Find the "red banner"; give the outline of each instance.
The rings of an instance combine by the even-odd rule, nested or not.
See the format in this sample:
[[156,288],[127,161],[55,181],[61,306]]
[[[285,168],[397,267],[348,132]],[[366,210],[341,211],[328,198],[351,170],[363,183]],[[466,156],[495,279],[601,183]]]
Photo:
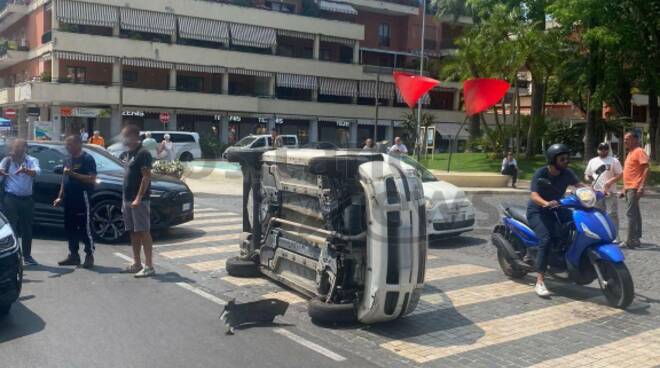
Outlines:
[[496,105],[506,94],[510,87],[509,83],[503,80],[497,79],[484,78],[482,79],[472,79],[464,82],[464,96],[466,115],[471,116],[483,112]]
[[400,72],[394,72],[393,77],[396,85],[405,103],[412,109],[423,95],[440,83],[440,82],[432,78]]

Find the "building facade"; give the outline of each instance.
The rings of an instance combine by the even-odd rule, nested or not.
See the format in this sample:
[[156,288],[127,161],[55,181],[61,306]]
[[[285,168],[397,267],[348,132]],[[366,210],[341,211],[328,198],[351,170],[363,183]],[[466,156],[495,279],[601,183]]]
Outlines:
[[[418,5],[407,0],[345,0],[341,3],[322,0],[259,0],[233,3],[199,0],[10,0],[0,14],[0,104],[16,135],[31,138],[56,140],[80,130],[100,130],[105,137],[116,137],[124,124],[133,123],[145,130],[177,130],[196,131],[203,135],[216,135],[223,143],[232,143],[249,134],[270,132],[273,128],[284,134],[297,134],[301,142],[329,141],[345,147],[359,146],[368,136],[390,141],[400,133],[402,120],[408,111],[395,89],[391,74],[393,70],[414,70],[419,64],[420,25],[421,17]],[[463,120],[458,85],[443,85],[424,96],[423,103],[438,123],[456,124]],[[428,18],[425,42],[429,57],[441,58],[450,52],[459,27]],[[376,99],[379,106],[376,123]]]

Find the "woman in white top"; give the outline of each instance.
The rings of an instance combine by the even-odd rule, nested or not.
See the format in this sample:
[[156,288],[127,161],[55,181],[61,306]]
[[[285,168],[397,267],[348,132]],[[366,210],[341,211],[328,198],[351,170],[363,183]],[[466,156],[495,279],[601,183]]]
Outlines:
[[506,157],[503,159],[501,167],[501,175],[508,175],[512,177],[512,188],[516,188],[516,185],[518,173],[518,168],[516,159],[513,156],[512,152],[508,152]]
[[174,161],[176,158],[176,154],[174,144],[171,140],[170,134],[165,134],[162,141],[159,146],[158,151],[158,158],[161,160],[170,161]]

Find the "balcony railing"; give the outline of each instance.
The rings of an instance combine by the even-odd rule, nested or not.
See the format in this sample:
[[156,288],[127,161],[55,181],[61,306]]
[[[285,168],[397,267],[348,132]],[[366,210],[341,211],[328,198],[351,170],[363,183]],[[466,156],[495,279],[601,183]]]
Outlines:
[[[379,73],[380,68],[380,75],[391,75],[395,71],[404,72],[412,74],[419,74],[419,69],[403,68],[397,68],[381,66],[373,65],[363,65],[363,72],[366,73],[375,73],[373,74]],[[425,71],[423,75],[430,76],[429,72]]]
[[0,13],[2,13],[8,5],[30,5],[34,0],[7,0],[3,2],[1,3],[3,3],[0,7]]
[[0,57],[4,56],[6,55],[8,51],[29,51],[29,47],[26,41],[17,42],[8,40],[4,40],[6,41],[0,41]]

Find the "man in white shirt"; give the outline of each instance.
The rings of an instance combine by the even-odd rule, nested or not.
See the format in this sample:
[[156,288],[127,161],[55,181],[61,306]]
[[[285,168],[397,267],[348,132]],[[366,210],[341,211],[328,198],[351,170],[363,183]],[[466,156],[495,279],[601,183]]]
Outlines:
[[[606,212],[611,218],[617,229],[619,225],[618,216],[618,208],[616,192],[617,192],[617,182],[622,178],[623,172],[622,166],[618,159],[609,155],[610,147],[607,142],[599,143],[598,150],[598,156],[591,159],[586,167],[584,175],[587,182],[592,182],[598,178],[598,181],[593,183],[594,190],[603,192],[607,195],[597,203],[597,207]],[[605,166],[605,170],[599,178],[597,171],[601,166]]]
[[514,157],[512,152],[508,152],[506,157],[503,159],[501,167],[501,174],[511,176],[512,180],[512,188],[516,188],[516,184],[518,175],[518,165],[516,160]]
[[394,145],[389,149],[389,153],[392,154],[407,154],[408,150],[406,146],[402,142],[400,137],[396,137],[394,141]]

